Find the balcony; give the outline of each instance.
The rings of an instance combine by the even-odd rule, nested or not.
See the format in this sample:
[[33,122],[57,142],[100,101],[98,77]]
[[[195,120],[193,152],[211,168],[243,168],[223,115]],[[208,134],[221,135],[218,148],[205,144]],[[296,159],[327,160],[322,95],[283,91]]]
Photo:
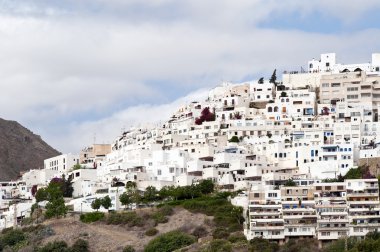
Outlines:
[[306,231],[301,231],[303,230],[297,231],[302,228],[299,228],[298,230],[294,232],[290,232],[285,229],[284,234],[286,236],[294,237],[299,236],[315,236],[316,232],[314,228],[312,230]]
[[249,215],[252,216],[276,216],[281,215],[281,212],[250,212]]
[[325,223],[329,224],[327,223],[347,223],[350,221],[347,219],[337,219],[331,218],[333,219],[320,219],[319,218],[318,223],[324,224]]
[[377,193],[361,192],[353,192],[351,193],[347,193],[347,197],[377,197],[380,195]]
[[274,230],[284,230],[284,226],[252,226],[251,224],[251,231],[259,231]]
[[349,201],[348,204],[349,202],[349,206],[354,205],[379,205],[379,201]]

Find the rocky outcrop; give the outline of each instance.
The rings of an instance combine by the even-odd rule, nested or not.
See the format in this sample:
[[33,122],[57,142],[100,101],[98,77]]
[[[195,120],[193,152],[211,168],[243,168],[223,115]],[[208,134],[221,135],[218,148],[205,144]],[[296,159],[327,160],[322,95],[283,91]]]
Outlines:
[[43,160],[58,155],[60,153],[42,140],[40,136],[35,134],[15,121],[8,121],[0,118],[0,181],[3,181],[15,179],[20,175],[20,172],[34,169],[43,168]]

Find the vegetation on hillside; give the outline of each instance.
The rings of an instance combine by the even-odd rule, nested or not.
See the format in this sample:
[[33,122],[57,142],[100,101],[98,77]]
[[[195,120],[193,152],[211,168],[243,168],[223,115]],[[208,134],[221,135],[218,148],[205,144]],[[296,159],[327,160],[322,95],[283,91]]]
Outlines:
[[180,231],[175,230],[170,232],[160,235],[148,243],[144,250],[144,252],[168,252],[176,250],[189,245],[196,242],[197,241],[195,237]]
[[72,194],[72,190],[71,181],[65,179],[64,175],[62,178],[53,178],[49,184],[46,188],[42,188],[37,191],[35,196],[37,204],[42,201],[48,201],[45,208],[46,208],[45,216],[48,218],[64,216],[66,215],[68,209],[65,205],[64,196],[69,196],[68,195]]

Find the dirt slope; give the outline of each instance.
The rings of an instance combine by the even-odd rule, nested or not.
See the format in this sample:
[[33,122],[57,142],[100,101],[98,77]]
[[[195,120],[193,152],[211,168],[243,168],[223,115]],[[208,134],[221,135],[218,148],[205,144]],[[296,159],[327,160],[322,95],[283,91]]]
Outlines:
[[[54,230],[55,235],[49,237],[44,240],[43,243],[56,240],[64,240],[70,245],[78,238],[86,239],[89,242],[91,251],[122,251],[123,248],[128,245],[132,245],[137,251],[143,251],[144,246],[156,236],[150,237],[145,235],[145,228],[135,227],[131,227],[120,225],[107,225],[99,223],[87,224],[80,222],[78,216],[77,216],[56,220],[51,220],[44,223],[44,225],[48,225]],[[158,224],[156,228],[159,230],[159,234],[178,229],[185,231],[191,230],[198,226],[204,225],[211,221],[204,221],[207,219],[209,220],[213,218],[202,214],[194,214],[182,208],[176,208],[174,214],[169,217],[168,223]]]

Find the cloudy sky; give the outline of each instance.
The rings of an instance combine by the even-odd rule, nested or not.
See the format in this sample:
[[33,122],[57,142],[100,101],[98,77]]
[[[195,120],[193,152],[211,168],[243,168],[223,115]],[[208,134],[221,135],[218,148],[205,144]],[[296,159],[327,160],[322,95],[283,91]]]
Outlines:
[[0,117],[10,120],[16,120],[44,138],[52,146],[63,152],[77,152],[83,147],[96,141],[100,143],[112,141],[123,129],[149,121],[155,122],[166,119],[177,107],[200,97],[208,90],[224,81],[236,82],[253,79],[263,76],[269,78],[274,68],[279,70],[299,70],[301,66],[306,67],[306,61],[326,52],[336,52],[340,63],[370,62],[372,52],[380,52],[380,0],[209,0],[44,0],[0,0]]

